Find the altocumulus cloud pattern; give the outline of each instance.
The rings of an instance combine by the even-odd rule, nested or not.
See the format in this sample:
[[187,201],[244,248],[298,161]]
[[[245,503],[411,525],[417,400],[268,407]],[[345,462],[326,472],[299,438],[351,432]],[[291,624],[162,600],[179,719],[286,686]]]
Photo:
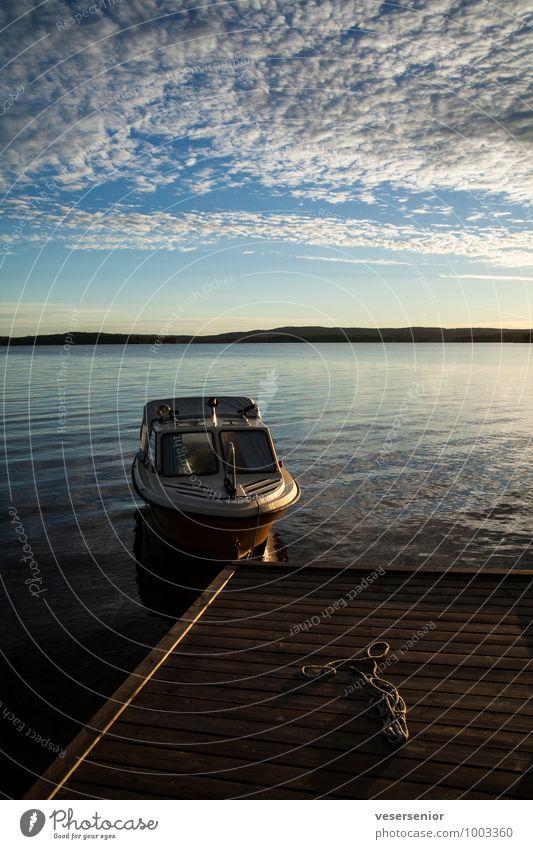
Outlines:
[[[87,6],[51,0],[34,7],[14,0],[2,4],[2,41],[8,61],[2,72],[3,112],[1,121],[4,200],[13,222],[28,219],[15,240],[9,218],[2,237],[8,251],[15,242],[39,245],[48,238],[80,249],[161,248],[189,251],[224,240],[263,238],[343,248],[372,246],[384,250],[480,258],[510,269],[532,264],[525,209],[532,198],[531,126],[526,105],[528,60],[531,45],[530,4],[523,0],[502,4],[445,0],[412,3],[346,2],[232,2],[208,4],[103,0]],[[459,207],[467,228],[456,229],[452,213]],[[219,208],[206,208],[205,196],[217,193]],[[497,207],[485,199],[497,196]],[[346,215],[345,204],[357,204]],[[317,216],[317,204],[328,212]]]

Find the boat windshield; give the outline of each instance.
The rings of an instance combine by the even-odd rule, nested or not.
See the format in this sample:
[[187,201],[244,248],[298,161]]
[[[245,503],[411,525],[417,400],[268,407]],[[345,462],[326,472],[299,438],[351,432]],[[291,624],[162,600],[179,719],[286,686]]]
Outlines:
[[164,434],[161,441],[161,459],[160,466],[163,475],[169,477],[193,475],[209,475],[217,473],[217,464],[211,432],[199,431],[197,432],[179,432]]
[[224,458],[228,459],[228,449],[230,442],[235,446],[236,466],[238,472],[276,472],[277,468],[275,460],[267,433],[261,430],[223,430],[221,434],[221,438]]

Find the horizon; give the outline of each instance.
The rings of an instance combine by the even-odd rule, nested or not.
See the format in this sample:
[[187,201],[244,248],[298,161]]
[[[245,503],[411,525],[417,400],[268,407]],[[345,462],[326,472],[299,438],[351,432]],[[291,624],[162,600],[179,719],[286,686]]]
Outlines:
[[91,14],[77,16],[68,0],[50,0],[12,21],[4,9],[5,95],[1,125],[4,216],[0,231],[0,263],[4,285],[0,334],[18,336],[61,332],[76,311],[87,332],[158,333],[168,324],[173,335],[203,335],[243,330],[253,325],[410,326],[525,328],[533,325],[530,289],[532,282],[530,114],[526,107],[528,27],[516,8],[482,7],[464,2],[422,3],[414,7],[364,2],[357,10],[325,3],[291,2],[276,12],[247,2],[167,10],[155,0],[138,7],[116,2],[93,5]]
[[[507,331],[526,332],[533,332],[533,327],[499,327],[491,325],[457,325],[453,326],[435,325],[407,325],[372,327],[360,325],[349,326],[333,325],[280,325],[269,327],[251,327],[244,330],[238,330],[232,329],[218,333],[203,334],[169,333],[160,338],[164,340],[170,337],[181,336],[196,338],[219,336],[242,333],[244,334],[269,333],[277,331],[308,330],[338,330],[350,332],[355,331],[375,331],[373,332],[418,330],[447,331],[485,331],[503,332]],[[144,336],[148,338],[158,338],[159,334],[155,331],[134,332],[114,331],[103,331],[89,330],[76,327],[74,328],[37,334],[22,334],[18,336],[4,337],[4,334],[0,334],[0,338],[6,338],[11,341],[23,338],[44,338],[48,336],[56,336],[78,334],[119,335],[128,337],[133,336]]]

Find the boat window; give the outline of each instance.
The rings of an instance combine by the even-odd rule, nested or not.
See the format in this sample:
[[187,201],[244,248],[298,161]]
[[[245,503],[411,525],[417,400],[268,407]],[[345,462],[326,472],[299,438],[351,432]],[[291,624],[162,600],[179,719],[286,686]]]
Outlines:
[[211,433],[204,431],[196,432],[180,432],[164,434],[161,443],[161,473],[166,476],[205,475],[215,474],[217,470],[217,463]]
[[224,457],[228,459],[228,447],[231,442],[235,447],[237,472],[276,472],[277,468],[268,436],[265,431],[255,430],[226,430],[221,432],[222,447]]

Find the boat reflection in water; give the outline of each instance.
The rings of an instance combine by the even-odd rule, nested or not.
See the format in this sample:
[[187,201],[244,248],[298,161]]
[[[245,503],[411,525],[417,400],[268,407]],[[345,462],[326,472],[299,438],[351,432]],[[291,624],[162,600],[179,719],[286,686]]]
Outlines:
[[158,530],[151,525],[152,518],[148,509],[144,508],[135,512],[135,532],[133,550],[137,565],[137,580],[140,597],[146,609],[156,616],[174,620],[183,615],[224,566],[222,563],[179,551],[162,538]]
[[269,429],[264,424],[254,400],[247,397],[226,396],[220,398],[186,397],[151,401],[145,405],[140,437],[140,448],[133,463],[132,474],[135,490],[149,507],[154,524],[163,535],[182,550],[186,549],[216,560],[224,560],[263,556],[271,527],[300,497],[299,487],[277,456]]
[[[135,512],[135,525],[133,550],[137,566],[137,580],[140,597],[146,609],[156,616],[174,621],[183,615],[225,565],[219,560],[213,560],[179,550],[160,535],[157,527],[153,527],[151,513],[147,507]],[[287,556],[280,537],[276,532],[270,532],[264,557],[270,561],[287,561]]]

